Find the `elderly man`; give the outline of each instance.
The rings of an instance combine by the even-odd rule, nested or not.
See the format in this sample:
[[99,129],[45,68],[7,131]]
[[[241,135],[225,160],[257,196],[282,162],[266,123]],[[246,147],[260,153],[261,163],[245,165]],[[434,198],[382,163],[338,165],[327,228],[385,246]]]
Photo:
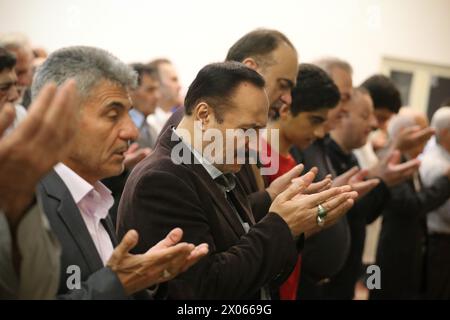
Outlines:
[[[418,173],[411,178],[391,189],[391,198],[383,212],[383,222],[378,246],[376,263],[380,268],[382,273],[381,280],[381,289],[370,291],[370,299],[417,299],[424,298],[426,281],[425,261],[427,254],[427,236],[426,221],[427,213],[438,208],[446,202],[450,196],[450,169],[448,165],[438,169],[438,163],[433,163],[433,169],[437,169],[432,182],[427,186],[423,185]],[[393,139],[407,128],[418,126],[422,129],[428,127],[428,121],[423,113],[403,108],[398,115],[392,118],[388,126],[389,136]],[[404,149],[402,156],[404,160],[416,157],[423,151],[426,142]],[[433,274],[437,270],[430,270]]]
[[147,121],[147,117],[154,113],[156,107],[160,96],[159,89],[159,80],[156,69],[147,65],[136,63],[129,66],[138,74],[138,86],[130,91],[130,97],[134,106],[129,112],[132,119],[139,131],[139,135],[136,141],[132,144],[127,152],[125,162],[124,160],[125,169],[120,175],[108,178],[101,181],[111,190],[115,201],[113,206],[110,210],[110,215],[115,227],[116,222],[118,206],[125,184],[129,174],[135,165],[149,154],[156,144],[156,140],[158,135],[156,129],[151,126]]
[[[142,253],[148,245],[156,243],[159,236],[175,225],[183,226],[187,241],[195,243],[207,242],[212,253],[190,270],[169,283],[170,295],[175,298],[234,299],[252,299],[267,298],[269,285],[279,285],[291,272],[297,258],[296,239],[300,234],[317,231],[317,207],[320,203],[328,212],[326,225],[331,224],[351,206],[356,195],[349,187],[336,188],[312,195],[300,194],[310,183],[315,173],[309,173],[291,186],[274,200],[268,214],[256,223],[241,184],[235,178],[234,173],[239,171],[249,141],[245,139],[243,147],[231,142],[225,136],[227,130],[235,134],[238,129],[247,133],[266,126],[269,103],[264,87],[264,79],[255,71],[236,61],[209,65],[200,71],[187,92],[185,103],[185,114],[177,128],[168,128],[163,134],[154,152],[136,167],[132,173],[126,186],[119,209],[119,233],[123,235],[130,228],[138,228],[143,239],[137,250]],[[215,133],[223,137],[215,139],[215,156],[208,152],[211,148],[208,138],[197,140],[202,133],[209,135]]]
[[[16,77],[14,71],[15,57],[0,47],[0,299],[49,299],[55,296],[59,280],[59,243],[49,229],[47,218],[43,215],[39,200],[35,195],[35,188],[38,181],[59,161],[65,156],[77,124],[77,110],[73,107],[74,93],[74,83],[69,83],[57,91],[54,85],[44,87],[30,109],[30,116],[20,123],[12,103],[17,98]],[[48,143],[51,136],[52,143]]]
[[[446,203],[427,214],[428,236],[427,277],[427,298],[434,299],[450,299],[450,226],[450,199]],[[450,165],[450,107],[442,107],[434,113],[431,121],[431,125],[436,131],[436,144],[429,147],[424,153],[420,169],[420,173],[423,184],[426,187],[433,185],[441,176],[446,174]]]
[[153,247],[138,255],[133,255],[128,252],[138,243],[138,234],[133,230],[129,230],[118,246],[108,212],[114,201],[109,190],[98,180],[120,174],[124,167],[124,154],[128,148],[128,141],[137,138],[137,130],[128,114],[131,107],[128,90],[135,85],[136,75],[132,69],[104,50],[88,47],[69,47],[57,51],[50,55],[37,72],[32,87],[33,97],[46,83],[55,82],[58,86],[69,78],[74,78],[79,89],[77,97],[77,106],[80,110],[80,122],[73,143],[64,159],[38,184],[44,210],[62,246],[61,267],[61,279],[58,292],[58,298],[67,299],[123,299],[132,296],[136,298],[149,298],[148,292],[143,290],[172,278],[186,269],[207,253],[207,245],[196,246],[180,242],[183,231],[177,228],[169,232],[167,236]]

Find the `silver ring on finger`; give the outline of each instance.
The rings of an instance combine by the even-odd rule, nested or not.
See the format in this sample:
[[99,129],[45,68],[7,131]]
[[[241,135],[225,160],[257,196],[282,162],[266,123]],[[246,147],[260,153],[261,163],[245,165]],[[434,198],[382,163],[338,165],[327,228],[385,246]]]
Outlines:
[[328,211],[327,213],[327,211],[320,203],[317,207],[317,212],[316,221],[318,226],[323,227],[325,223]]

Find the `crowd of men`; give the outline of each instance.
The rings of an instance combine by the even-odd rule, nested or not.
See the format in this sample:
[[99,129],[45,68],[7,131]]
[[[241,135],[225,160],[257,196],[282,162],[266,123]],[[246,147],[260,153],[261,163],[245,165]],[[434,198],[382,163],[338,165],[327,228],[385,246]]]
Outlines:
[[[48,55],[41,49],[34,49],[25,35],[0,34],[0,299],[248,299],[261,300],[355,299],[355,289],[362,286],[370,299],[450,299],[450,107],[445,104],[435,112],[431,120],[411,107],[403,107],[399,90],[387,76],[375,74],[356,87],[352,80],[353,66],[339,58],[325,58],[308,63],[299,60],[298,48],[281,31],[259,28],[240,37],[225,54],[225,61],[206,65],[198,73],[182,99],[180,83],[175,66],[168,58],[127,65],[102,48],[79,46],[61,48]],[[373,286],[367,286],[367,272],[362,260],[367,226],[381,217],[382,224],[374,260],[378,273]]]

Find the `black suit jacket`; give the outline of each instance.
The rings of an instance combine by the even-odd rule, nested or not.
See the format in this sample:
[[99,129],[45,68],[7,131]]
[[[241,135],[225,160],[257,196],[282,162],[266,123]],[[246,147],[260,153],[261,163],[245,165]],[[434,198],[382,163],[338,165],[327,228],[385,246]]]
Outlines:
[[378,245],[376,262],[381,270],[381,290],[373,290],[370,294],[370,299],[412,299],[423,298],[426,281],[425,277],[426,271],[424,267],[426,251],[427,237],[426,214],[443,204],[450,196],[450,180],[444,176],[436,180],[432,186],[422,187],[419,193],[415,191],[412,178],[391,189],[392,198],[387,207],[383,212],[383,222]]
[[[78,208],[65,184],[55,171],[51,171],[38,185],[38,192],[41,197],[44,211],[47,216],[53,231],[56,235],[62,247],[60,282],[57,299],[128,299],[123,287],[115,273],[109,268],[104,266]],[[81,272],[81,289],[68,290],[67,279],[74,273],[67,268],[71,266],[78,266]],[[102,222],[111,239],[113,246],[117,246],[117,239],[110,218],[106,217]]]
[[[323,299],[327,298],[322,285],[318,285],[319,281],[336,275],[343,267],[350,251],[350,230],[348,224],[347,217],[342,217],[336,224],[306,239],[302,254],[302,272],[299,286],[298,297],[303,300],[316,299]],[[305,150],[301,151],[295,147],[291,149],[291,154],[298,163],[303,163],[305,167],[304,173],[316,166],[319,170],[316,181],[324,179],[327,174],[337,175],[327,155],[323,140],[322,139],[315,142]]]
[[[142,252],[155,244],[174,227],[181,227],[184,232],[183,240],[197,245],[204,242],[209,244],[210,253],[186,272],[169,282],[169,298],[180,299],[258,299],[261,287],[271,284],[278,285],[284,281],[293,269],[297,255],[295,243],[287,224],[277,214],[269,213],[256,225],[246,197],[239,182],[232,192],[238,203],[237,208],[243,220],[251,225],[250,231],[246,234],[241,223],[224,195],[201,164],[175,164],[171,159],[171,151],[180,141],[171,141],[172,131],[169,127],[161,137],[154,152],[135,167],[128,180],[119,206],[118,227],[119,236],[123,236],[126,231],[132,228],[137,229],[140,235],[140,242],[135,252]],[[190,151],[188,156],[192,159]]]
[[[259,190],[252,168],[252,165],[248,164],[244,164],[241,169],[236,175],[240,182],[243,187],[244,192],[246,193],[249,201],[256,221],[260,221],[269,211],[272,201],[270,196],[267,191],[263,190]],[[267,181],[264,179],[265,184],[267,185]]]
[[[306,240],[303,253],[302,277],[300,281],[299,298],[304,299],[352,299],[356,282],[362,270],[362,257],[364,245],[366,224],[370,223],[382,212],[384,205],[389,198],[389,191],[384,182],[381,183],[369,193],[357,201],[347,214],[332,226],[314,235]],[[327,174],[331,174],[335,177],[343,173],[358,164],[353,154],[348,155],[343,153],[339,146],[328,136],[323,139],[317,140],[303,152],[293,149],[291,153],[297,161],[301,161],[305,166],[306,171],[315,166],[319,168],[318,180],[323,179]],[[331,281],[319,285],[318,281],[327,278]]]

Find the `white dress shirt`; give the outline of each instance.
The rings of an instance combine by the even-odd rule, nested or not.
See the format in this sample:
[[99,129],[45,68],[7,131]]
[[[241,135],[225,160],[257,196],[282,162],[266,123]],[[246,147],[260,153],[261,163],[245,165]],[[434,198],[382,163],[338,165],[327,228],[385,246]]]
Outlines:
[[154,113],[147,116],[147,123],[153,128],[157,131],[158,135],[160,133],[163,127],[169,118],[170,118],[173,113],[174,112],[170,111],[167,112],[162,109],[163,108],[157,107]]

